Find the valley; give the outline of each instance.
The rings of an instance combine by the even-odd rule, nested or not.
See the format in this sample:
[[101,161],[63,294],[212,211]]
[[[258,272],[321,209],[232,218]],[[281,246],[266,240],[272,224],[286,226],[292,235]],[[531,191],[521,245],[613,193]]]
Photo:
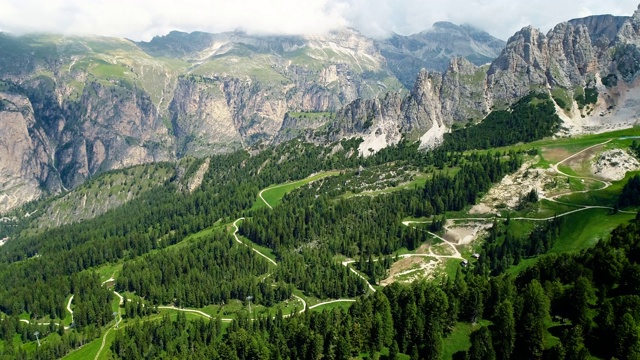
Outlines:
[[0,271],[0,360],[19,359],[328,359],[445,360],[637,359],[640,355],[640,87],[640,9],[630,16],[597,15],[560,23],[546,33],[527,25],[504,42],[470,26],[441,22],[419,34],[372,39],[349,27],[314,35],[254,35],[240,31],[216,33],[174,31],[148,41],[92,36],[0,33]]
[[[419,229],[427,234],[424,243],[415,245],[415,250],[395,252],[389,255],[391,260],[386,271],[389,276],[372,277],[363,267],[369,262],[384,263],[385,257],[371,257],[363,262],[363,258],[335,260],[339,265],[348,268],[349,276],[364,282],[371,294],[394,283],[412,283],[420,279],[436,279],[454,275],[462,269],[461,262],[466,259],[472,267],[477,260],[471,255],[481,253],[482,238],[488,236],[492,223],[499,219],[524,224],[520,228],[526,233],[532,224],[565,217],[595,227],[593,233],[579,226],[563,229],[561,237],[549,252],[571,252],[590,248],[598,237],[605,236],[614,228],[635,218],[636,211],[621,210],[616,214],[611,214],[615,197],[619,190],[610,192],[611,187],[619,188],[626,179],[610,182],[581,172],[597,159],[599,154],[614,148],[627,150],[633,140],[627,137],[639,134],[636,128],[613,133],[552,141],[543,140],[525,145],[527,149],[540,149],[520,166],[511,178],[522,179],[522,173],[541,167],[549,175],[539,185],[539,201],[523,209],[516,209],[518,204],[504,206],[505,200],[487,201],[492,196],[490,191],[479,200],[492,214],[472,214],[477,205],[465,207],[464,211],[447,213],[443,228],[434,232],[425,228],[439,218],[428,219],[402,219],[402,227]],[[119,318],[118,330],[113,320],[103,335],[68,355],[70,359],[88,357],[103,358],[108,355],[118,332],[136,323],[120,314],[126,313],[124,301],[145,304],[154,308],[157,314],[148,315],[148,320],[157,319],[166,314],[173,320],[180,311],[194,319],[201,318],[226,324],[248,315],[246,302],[235,300],[224,306],[188,307],[169,304],[152,305],[132,292],[116,290],[123,262],[106,265],[96,270],[102,275],[101,286],[114,289],[114,305]],[[326,186],[325,182],[346,171],[317,172],[299,181],[267,186],[256,193],[255,201],[248,203],[246,216],[262,211],[274,211],[292,200],[291,194],[317,191],[313,186]],[[251,242],[247,237],[238,234],[245,217],[240,217],[226,224],[219,224],[193,236],[194,240],[184,240],[161,251],[185,251],[189,245],[213,232],[222,231],[230,234],[238,246],[247,247],[270,269],[260,277],[264,280],[278,275],[275,271],[280,265],[280,251]],[[252,311],[258,316],[283,316],[307,310],[318,311],[336,306],[349,306],[359,298],[323,299],[295,289],[289,299],[270,308],[255,304]],[[579,189],[584,184],[579,180],[560,193],[544,185],[568,179],[595,181],[591,189]],[[390,196],[396,192],[363,193],[355,198],[370,198]],[[523,260],[515,269],[520,272],[535,264],[536,257]],[[521,187],[520,197],[528,192],[525,183],[516,182],[511,185]],[[522,150],[523,144],[501,149],[505,152]],[[72,296],[64,300],[66,308],[71,310]],[[637,169],[625,177],[638,173]],[[604,193],[610,193],[608,202]],[[44,337],[43,342],[51,341]],[[342,197],[338,192],[336,199]]]

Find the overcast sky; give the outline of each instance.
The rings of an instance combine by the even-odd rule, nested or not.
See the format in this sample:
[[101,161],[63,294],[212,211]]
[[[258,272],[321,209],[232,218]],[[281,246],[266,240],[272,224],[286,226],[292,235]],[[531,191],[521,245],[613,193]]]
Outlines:
[[597,14],[632,15],[640,0],[421,0],[172,0],[0,0],[0,30],[14,33],[35,32],[49,32],[84,35],[99,35],[125,37],[136,40],[148,40],[155,35],[163,35],[172,30],[217,32],[233,30],[242,30],[256,34],[291,34],[320,33],[343,26],[353,27],[370,36],[380,38],[394,32],[407,35],[427,29],[436,21],[449,21],[459,24],[469,24],[485,30],[497,37],[505,39],[524,26],[532,25],[546,31],[557,23],[574,18]]

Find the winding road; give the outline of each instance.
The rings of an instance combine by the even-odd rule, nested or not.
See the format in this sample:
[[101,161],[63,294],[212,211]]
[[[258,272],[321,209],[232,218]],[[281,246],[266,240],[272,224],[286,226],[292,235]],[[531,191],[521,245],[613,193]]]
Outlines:
[[[71,308],[71,304],[74,296],[72,294],[68,301],[66,306],[66,310],[71,314],[71,320],[72,318],[71,325],[69,326],[65,326],[64,328],[65,330],[69,330],[73,325],[73,312]],[[51,324],[51,322],[34,322],[35,325],[47,326]],[[24,323],[31,324],[31,321],[26,319],[20,319],[19,321]],[[53,322],[54,325],[59,326],[60,324],[61,323]]]
[[[597,209],[613,210],[613,207],[575,204],[558,201],[558,198],[574,194],[586,193],[605,190],[613,184],[607,181],[591,177],[583,177],[568,174],[559,169],[560,165],[583,153],[595,148],[602,146],[616,139],[612,138],[604,142],[590,146],[567,157],[554,164],[550,164],[550,170],[558,174],[570,178],[594,181],[603,184],[601,188],[590,190],[582,190],[563,193],[547,197],[542,196],[539,198],[552,202],[564,205],[578,207],[578,209],[573,210],[552,216],[543,218],[517,217],[511,218],[511,220],[542,222],[551,220],[557,217],[562,217],[588,210]],[[431,235],[441,240],[453,248],[455,255],[451,256],[447,255],[435,255],[430,247],[429,250],[430,254],[407,254],[401,255],[398,257],[431,257],[435,258],[439,261],[444,258],[452,258],[464,260],[457,248],[456,244],[452,243],[432,232],[427,232]],[[455,221],[482,222],[493,221],[494,217],[489,217],[485,218],[461,218],[449,219],[449,221]],[[431,221],[404,221],[402,225],[409,226],[412,224],[428,223]],[[629,211],[618,211],[622,213],[634,214],[637,212]]]
[[266,206],[273,210],[273,207],[264,199],[263,195],[262,195],[264,191],[274,189],[272,188],[277,188],[275,187],[267,189],[265,189],[261,190],[258,195],[261,200],[266,204]]
[[238,238],[237,234],[239,230],[237,224],[240,220],[241,221],[246,219],[242,217],[234,221],[233,225],[235,229],[233,233],[233,235],[236,241],[241,244],[245,246],[249,247],[255,252],[266,259],[267,260],[275,266],[279,265],[272,259],[267,256],[256,249],[251,247],[243,242]]

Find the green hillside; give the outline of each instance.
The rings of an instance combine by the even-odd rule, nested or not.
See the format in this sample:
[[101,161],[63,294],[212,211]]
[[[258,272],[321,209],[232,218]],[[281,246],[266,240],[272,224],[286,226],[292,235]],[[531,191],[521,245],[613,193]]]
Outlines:
[[[342,141],[341,150],[294,141],[251,155],[243,151],[211,157],[200,185],[190,192],[184,188],[205,161],[188,159],[179,164],[161,164],[108,172],[69,193],[26,206],[15,214],[33,213],[32,219],[1,223],[2,232],[11,238],[0,251],[0,317],[0,357],[82,358],[183,357],[182,346],[194,346],[193,356],[234,358],[243,352],[252,358],[283,355],[298,359],[305,354],[332,354],[337,358],[406,358],[425,353],[430,358],[488,357],[492,354],[550,354],[571,347],[600,359],[628,353],[630,344],[597,349],[584,339],[603,339],[609,333],[634,338],[621,330],[601,332],[620,323],[632,324],[635,312],[622,313],[634,288],[623,275],[636,270],[633,254],[635,225],[636,208],[615,206],[632,172],[620,180],[604,180],[589,170],[602,153],[617,149],[629,150],[639,131],[635,128],[620,132],[557,140],[542,139],[497,149],[450,151],[443,148],[425,152],[406,140],[366,158],[356,156],[357,141]],[[604,278],[598,273],[598,257],[615,257],[616,271]],[[601,304],[610,304],[614,316],[605,321]],[[482,138],[485,131],[469,132],[464,136]],[[33,333],[38,330],[42,344],[37,348]],[[577,271],[554,272],[560,265]],[[535,182],[541,193],[526,188]],[[523,303],[537,304],[532,308],[522,308]],[[476,212],[478,204],[489,212]],[[512,193],[509,184],[521,189]]]

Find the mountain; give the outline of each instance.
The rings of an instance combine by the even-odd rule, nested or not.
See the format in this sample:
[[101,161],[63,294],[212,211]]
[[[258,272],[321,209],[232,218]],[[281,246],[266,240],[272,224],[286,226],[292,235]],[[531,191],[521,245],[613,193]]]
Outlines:
[[502,40],[496,38],[485,32],[466,25],[459,26],[448,22],[436,22],[431,29],[409,36],[394,34],[389,38],[378,42],[378,47],[396,76],[407,88],[411,88],[415,80],[415,75],[423,68],[432,71],[443,72],[448,69],[450,60],[457,57],[463,57],[478,66],[489,63],[495,59],[504,48],[506,43]]
[[[22,140],[15,146],[5,146],[0,168],[5,177],[0,196],[1,212],[43,194],[75,187],[101,172],[139,164],[229,152],[241,148],[260,148],[302,136],[315,143],[329,143],[346,138],[363,137],[358,151],[365,156],[406,138],[421,141],[422,147],[436,147],[455,124],[477,123],[494,110],[505,109],[532,91],[547,92],[555,101],[565,135],[633,125],[640,104],[640,90],[635,84],[640,67],[636,60],[640,54],[640,11],[630,17],[596,16],[561,23],[546,34],[527,26],[512,36],[503,48],[502,42],[479,30],[440,22],[431,30],[407,37],[395,36],[385,41],[370,40],[352,29],[344,29],[321,36],[251,36],[238,31],[218,34],[173,32],[140,44],[124,39],[33,35],[18,37],[0,34],[0,46],[7,50],[0,54],[0,117],[9,131],[2,133],[4,144],[17,133]],[[448,67],[440,72],[421,68],[446,62]]]
[[440,143],[444,134],[456,124],[477,123],[493,110],[504,109],[533,91],[548,93],[557,105],[557,113],[564,122],[562,133],[567,135],[588,132],[600,132],[612,129],[631,126],[637,123],[640,110],[640,88],[637,83],[640,67],[637,60],[640,56],[640,8],[632,17],[596,16],[572,20],[557,25],[545,35],[539,30],[529,26],[522,29],[512,36],[499,56],[489,65],[477,66],[462,57],[450,60],[448,68],[442,73],[422,70],[411,91],[405,95],[386,95],[378,99],[357,101],[344,108],[329,126],[341,137],[359,136],[366,140],[359,150],[362,155],[369,155],[369,149],[376,150],[397,142],[404,136],[414,139],[420,138],[423,147],[433,147]]
[[[0,213],[45,194],[73,188],[101,172],[146,163],[173,160],[192,155],[199,157],[292,138],[299,134],[288,126],[295,113],[324,112],[329,116],[357,99],[373,99],[388,93],[403,93],[408,91],[398,77],[415,78],[418,70],[406,69],[400,74],[379,49],[380,43],[365,37],[351,29],[342,29],[323,36],[251,36],[241,32],[230,32],[217,34],[172,32],[145,42],[103,37],[68,37],[53,35],[0,36],[0,120],[3,125],[0,140],[5,144],[0,162],[0,173],[4,179],[0,188]],[[413,46],[415,69],[431,66],[423,42]],[[302,132],[311,124],[301,124]]]

